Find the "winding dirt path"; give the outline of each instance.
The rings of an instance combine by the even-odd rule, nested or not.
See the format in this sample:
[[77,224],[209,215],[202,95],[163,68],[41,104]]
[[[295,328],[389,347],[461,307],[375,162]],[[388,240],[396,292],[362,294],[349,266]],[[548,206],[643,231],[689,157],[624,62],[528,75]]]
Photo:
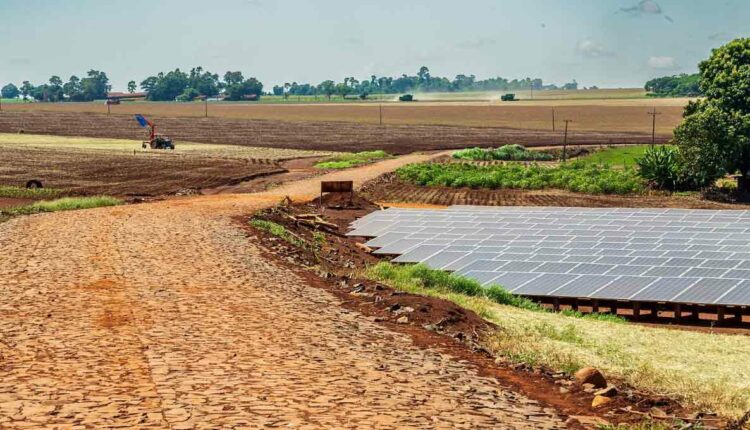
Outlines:
[[[284,186],[262,194],[201,196],[175,199],[156,203],[24,217],[0,224],[0,428],[351,428],[564,428],[556,412],[505,388],[492,379],[481,377],[469,366],[433,351],[417,348],[406,335],[395,333],[338,305],[337,299],[323,290],[307,286],[297,275],[263,258],[259,250],[232,221],[232,217],[275,203],[287,194],[298,200],[316,196],[319,178]],[[426,156],[414,155],[327,176],[327,180],[356,176],[361,183],[406,162],[423,160]]]

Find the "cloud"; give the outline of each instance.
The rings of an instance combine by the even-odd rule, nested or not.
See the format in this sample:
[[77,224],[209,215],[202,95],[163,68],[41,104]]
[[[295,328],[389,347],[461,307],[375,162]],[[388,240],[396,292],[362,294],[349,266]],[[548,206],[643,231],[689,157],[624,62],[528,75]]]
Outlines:
[[585,39],[578,42],[576,46],[576,52],[580,55],[587,58],[595,58],[608,57],[615,56],[613,52],[607,50],[604,46],[597,42],[590,39]]
[[620,8],[620,11],[628,13],[637,14],[661,14],[662,10],[660,6],[656,1],[650,0],[641,0],[638,4],[630,7],[626,7]]
[[648,60],[648,66],[653,69],[666,70],[671,70],[676,68],[677,64],[675,58],[670,56],[651,56]]
[[486,47],[493,46],[497,43],[496,40],[487,38],[479,38],[481,39],[470,40],[462,42],[457,45],[458,48],[471,50],[474,49],[481,49]]
[[656,15],[663,15],[664,19],[672,24],[674,22],[671,16],[663,14],[663,10],[657,2],[653,0],[642,0],[636,4],[632,6],[626,7],[621,7],[618,12],[623,12],[629,14],[633,16]]

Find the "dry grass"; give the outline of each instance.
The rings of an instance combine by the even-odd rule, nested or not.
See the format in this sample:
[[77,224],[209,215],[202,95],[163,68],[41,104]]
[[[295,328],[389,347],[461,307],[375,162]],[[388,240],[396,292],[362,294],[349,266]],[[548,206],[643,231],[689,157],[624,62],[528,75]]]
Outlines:
[[585,318],[576,318],[560,314],[539,312],[498,304],[486,298],[468,296],[439,289],[425,288],[419,279],[403,282],[387,282],[394,287],[413,293],[446,299],[473,311],[500,327],[487,338],[489,348],[497,355],[513,361],[545,366],[570,373],[583,366],[595,366],[607,375],[630,385],[659,394],[673,396],[697,407],[712,410],[724,416],[736,418],[750,408],[750,337],[656,328],[632,324]]
[[[654,105],[663,113],[658,118],[657,133],[670,136],[674,127],[680,122],[683,108],[688,99],[609,98],[591,99],[572,99],[533,100],[505,103],[497,101],[485,102],[468,101],[403,103],[393,102],[383,103],[383,117],[386,124],[410,125],[414,124],[489,127],[506,127],[528,129],[552,130],[552,108],[555,108],[558,132],[563,119],[572,119],[571,129],[576,131],[629,132],[651,133],[651,120],[647,113]],[[335,121],[374,124],[379,123],[379,108],[377,103],[315,104],[244,104],[222,103],[209,105],[209,116],[222,118],[320,122]],[[202,103],[130,103],[111,107],[113,114],[132,114],[139,113],[163,117],[202,117],[204,112]],[[9,105],[8,110],[21,110],[106,113],[106,106],[100,103],[60,103],[54,104],[31,103]]]
[[[115,153],[148,152],[159,155],[160,151],[142,150],[140,141],[124,139],[117,139],[78,137],[66,137],[46,135],[20,134],[0,134],[0,149],[7,146],[17,149],[23,148],[56,149],[70,151],[104,151]],[[278,160],[307,157],[332,155],[332,152],[287,149],[215,144],[206,144],[177,141],[175,151],[163,151],[169,154],[182,154],[191,156],[228,158],[237,159],[267,159]]]

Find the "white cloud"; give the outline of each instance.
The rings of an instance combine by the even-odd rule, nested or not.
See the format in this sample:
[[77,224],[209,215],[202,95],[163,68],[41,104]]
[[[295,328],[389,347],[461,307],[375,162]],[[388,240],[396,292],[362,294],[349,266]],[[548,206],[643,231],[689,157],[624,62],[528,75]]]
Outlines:
[[653,56],[648,59],[648,66],[653,69],[670,70],[676,68],[676,61],[674,57],[668,56]]
[[597,42],[590,39],[585,39],[578,42],[576,47],[576,51],[581,55],[588,58],[596,58],[613,56],[614,54],[606,49],[603,45]]

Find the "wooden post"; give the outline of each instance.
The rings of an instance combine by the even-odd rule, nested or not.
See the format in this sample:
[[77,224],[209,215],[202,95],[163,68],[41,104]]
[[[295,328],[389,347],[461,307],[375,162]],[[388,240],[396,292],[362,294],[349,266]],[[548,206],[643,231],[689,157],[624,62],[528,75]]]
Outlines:
[[658,112],[657,111],[655,107],[654,107],[652,112],[647,113],[652,116],[652,132],[651,146],[652,148],[655,144],[655,130],[656,116],[662,113]]
[[379,125],[383,126],[383,118],[382,103],[380,103],[379,106]]
[[556,109],[552,108],[552,131],[554,132],[556,128],[555,121],[555,110]]
[[567,158],[567,144],[568,128],[568,124],[573,121],[567,119],[563,121],[565,122],[564,137],[563,148],[562,161],[565,162]]
[[208,107],[207,96],[204,100],[204,117],[207,118],[208,116]]
[[107,104],[107,112],[108,110],[107,114],[110,115],[110,106],[111,106],[109,102],[105,103]]

